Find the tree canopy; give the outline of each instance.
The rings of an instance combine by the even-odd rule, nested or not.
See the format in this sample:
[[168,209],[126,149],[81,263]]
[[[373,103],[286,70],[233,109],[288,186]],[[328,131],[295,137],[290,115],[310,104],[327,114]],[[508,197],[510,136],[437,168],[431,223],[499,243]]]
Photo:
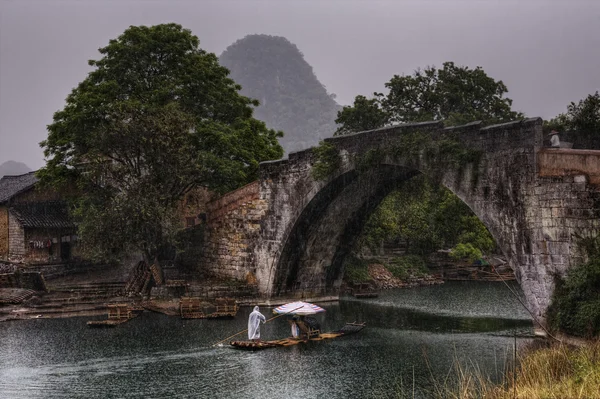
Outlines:
[[588,135],[600,135],[600,95],[597,90],[594,94],[590,94],[585,98],[576,103],[572,101],[567,107],[567,112],[560,114],[556,117],[545,123],[544,129],[547,131],[553,130],[564,131],[575,131],[581,134]]
[[301,150],[317,144],[321,139],[332,136],[336,129],[334,121],[338,112],[341,108],[319,80],[299,49],[292,43],[283,37],[264,35],[248,35],[229,46],[220,56],[220,62],[231,71],[231,77],[243,87],[241,93],[259,100],[260,104],[255,111],[255,117],[265,122],[268,127],[284,131],[285,135],[280,141],[286,152]]
[[480,120],[485,124],[498,123],[523,118],[522,114],[511,109],[512,100],[503,96],[509,91],[504,83],[489,77],[481,67],[471,68],[464,66],[458,66],[451,62],[445,62],[442,68],[428,67],[416,70],[412,75],[395,76],[385,84],[387,94],[375,93],[371,99],[361,96],[357,96],[352,106],[346,106],[339,112],[336,121],[340,126],[335,134],[344,134],[381,127],[394,123],[400,123],[430,121],[443,121],[448,125],[458,125]]
[[41,143],[47,160],[46,166],[38,173],[44,183],[55,185],[75,182],[79,189],[73,205],[79,224],[79,233],[86,246],[99,256],[115,255],[132,248],[140,250],[148,257],[153,258],[161,246],[170,241],[180,225],[174,210],[182,196],[194,187],[203,186],[218,192],[228,191],[256,179],[259,161],[281,158],[282,149],[277,140],[281,133],[266,128],[264,123],[252,118],[253,107],[259,103],[239,94],[240,86],[228,77],[228,70],[220,65],[216,56],[201,49],[197,37],[176,23],[151,26],[133,26],[100,50],[101,59],[88,61],[94,69],[67,97],[65,107],[54,114],[53,123],[48,126],[48,138]]

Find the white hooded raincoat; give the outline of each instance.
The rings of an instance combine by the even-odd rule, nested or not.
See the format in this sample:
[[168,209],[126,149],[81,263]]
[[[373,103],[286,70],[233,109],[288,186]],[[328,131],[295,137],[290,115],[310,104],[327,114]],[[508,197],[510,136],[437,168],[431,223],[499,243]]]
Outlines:
[[265,316],[259,312],[259,307],[255,305],[253,312],[249,315],[248,324],[248,339],[251,340],[256,339],[260,339],[260,322],[265,323]]

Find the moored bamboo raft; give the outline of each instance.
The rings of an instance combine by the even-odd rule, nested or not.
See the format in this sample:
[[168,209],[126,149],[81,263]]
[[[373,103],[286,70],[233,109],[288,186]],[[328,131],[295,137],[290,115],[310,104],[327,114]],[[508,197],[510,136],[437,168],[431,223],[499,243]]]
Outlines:
[[109,320],[95,320],[89,321],[88,320],[87,325],[92,328],[101,328],[114,327],[118,325],[126,322],[130,320],[128,319],[121,319],[119,320],[113,319]]
[[30,289],[14,288],[2,288],[0,291],[0,304],[18,304],[32,297],[36,292],[36,291]]
[[230,318],[235,317],[239,308],[234,298],[216,298],[215,303],[216,311],[209,314],[204,313],[202,306],[202,302],[201,298],[195,297],[182,297],[180,300],[180,314],[182,319],[207,319]]
[[370,284],[366,283],[361,283],[355,285],[352,290],[352,295],[356,298],[374,298],[378,297],[378,293],[374,290]]
[[87,324],[90,328],[95,328],[114,327],[118,325],[127,322],[138,315],[132,312],[132,307],[128,304],[119,303],[121,304],[107,304],[108,320],[96,320],[88,321]]

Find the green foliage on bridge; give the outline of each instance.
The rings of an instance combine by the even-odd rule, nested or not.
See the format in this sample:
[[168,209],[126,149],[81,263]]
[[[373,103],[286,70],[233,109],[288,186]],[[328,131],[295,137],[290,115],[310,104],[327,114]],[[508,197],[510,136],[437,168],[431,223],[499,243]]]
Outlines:
[[283,151],[277,140],[281,133],[266,128],[264,123],[252,117],[253,108],[258,102],[239,94],[240,86],[228,77],[228,70],[220,65],[216,56],[201,49],[199,39],[176,23],[151,26],[133,26],[100,50],[101,59],[88,62],[93,69],[67,98],[65,107],[54,114],[53,123],[48,126],[48,138],[41,143],[48,163],[39,173],[43,182],[56,186],[70,183],[80,189],[72,207],[79,224],[79,234],[91,256],[110,257],[132,250],[141,251],[150,262],[165,243],[173,242],[176,232],[183,226],[176,209],[180,199],[194,187],[203,186],[219,192],[230,191],[257,178],[259,161],[281,158]]
[[341,158],[338,150],[332,143],[321,141],[318,146],[313,148],[314,160],[315,160],[312,167],[311,172],[312,177],[316,180],[326,180],[335,174],[339,169],[341,165]]
[[[416,131],[402,134],[398,138],[396,143],[386,147],[372,148],[362,153],[350,155],[353,159],[356,171],[363,173],[368,171],[385,161],[396,159],[399,164],[410,166],[436,177],[442,177],[446,171],[456,170],[461,177],[467,165],[472,165],[474,184],[478,178],[479,164],[482,154],[480,150],[471,149],[461,144],[452,133],[445,133],[440,137],[434,138],[433,134],[429,132]],[[314,159],[311,174],[317,180],[325,180],[333,176],[339,169],[341,165],[341,156],[335,144],[331,142],[322,141],[313,150]],[[368,140],[369,133],[365,133],[365,140]]]

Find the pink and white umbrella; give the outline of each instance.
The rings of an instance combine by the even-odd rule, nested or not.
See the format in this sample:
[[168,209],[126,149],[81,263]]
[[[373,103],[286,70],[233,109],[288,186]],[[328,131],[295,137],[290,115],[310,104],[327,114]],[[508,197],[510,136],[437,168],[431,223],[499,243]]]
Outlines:
[[282,305],[274,309],[273,312],[279,314],[285,314],[306,315],[310,315],[326,311],[324,309],[317,305],[300,301],[296,301],[298,302],[294,302]]

